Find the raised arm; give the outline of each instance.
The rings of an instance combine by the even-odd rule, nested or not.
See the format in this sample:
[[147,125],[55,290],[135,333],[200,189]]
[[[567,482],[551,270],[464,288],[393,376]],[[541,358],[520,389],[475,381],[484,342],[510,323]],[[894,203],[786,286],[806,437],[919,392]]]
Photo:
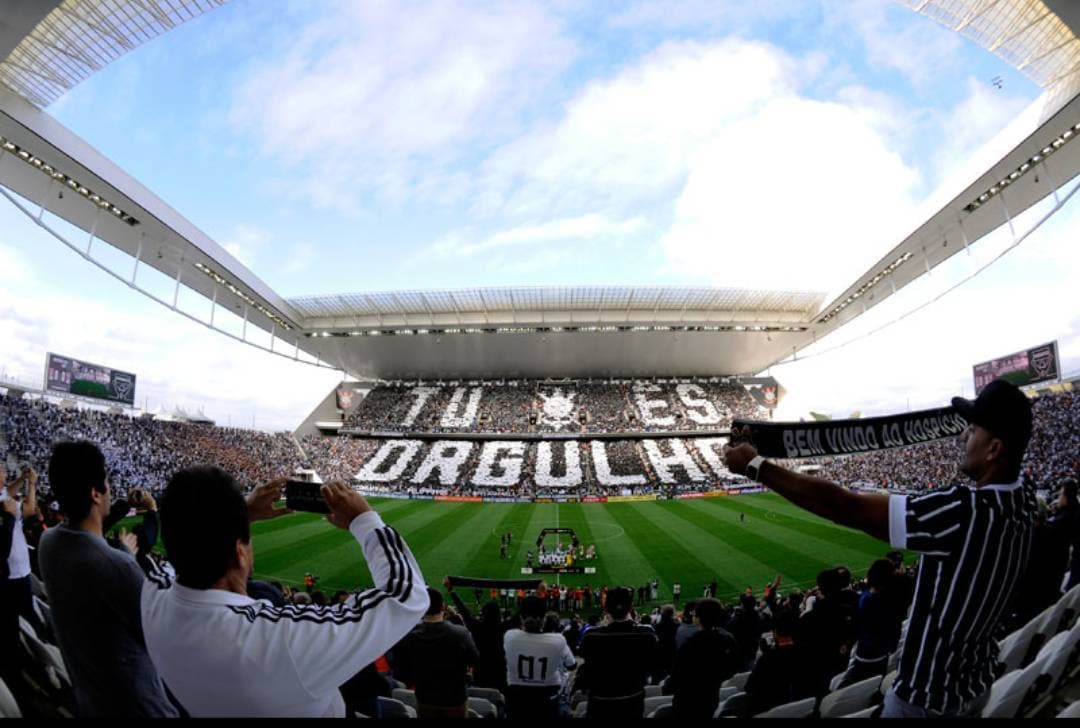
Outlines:
[[450,596],[470,633],[474,633],[479,625],[477,620],[468,608],[463,599],[456,592],[450,580],[449,576],[444,577],[443,584]]
[[[836,523],[863,531],[876,538],[889,542],[889,496],[877,494],[856,494],[830,481],[792,471],[765,460],[758,469],[758,480],[767,487],[802,508]],[[747,442],[734,447],[724,447],[725,465],[734,474],[745,475],[748,464],[758,455],[756,449]]]
[[396,530],[386,525],[365,499],[343,483],[323,485],[323,495],[333,511],[326,517],[334,525],[349,531],[360,544],[376,587],[355,594],[342,606],[265,608],[250,614],[270,640],[281,640],[303,684],[313,693],[323,693],[328,687],[342,684],[393,646],[417,624],[429,605],[425,582],[413,555]]
[[28,467],[20,477],[26,480],[27,488],[22,507],[23,517],[28,518],[32,516],[37,512],[36,487],[38,480],[38,475],[33,467]]

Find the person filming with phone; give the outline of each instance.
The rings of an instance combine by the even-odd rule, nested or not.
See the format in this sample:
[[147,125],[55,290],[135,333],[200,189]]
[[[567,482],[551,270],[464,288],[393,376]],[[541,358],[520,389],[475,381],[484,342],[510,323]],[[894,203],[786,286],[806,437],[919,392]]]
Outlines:
[[232,477],[217,467],[195,467],[176,472],[167,487],[160,508],[162,539],[176,574],[176,584],[160,574],[151,575],[142,592],[141,615],[148,653],[168,687],[191,716],[346,717],[346,707],[338,687],[378,658],[414,627],[430,605],[426,585],[412,553],[394,528],[387,526],[362,496],[343,483],[335,482],[320,486],[329,523],[351,533],[361,547],[376,587],[350,595],[344,604],[274,607],[247,594],[247,583],[255,564],[249,523],[290,513],[273,505],[281,497],[285,479],[276,480],[255,489],[246,502]]

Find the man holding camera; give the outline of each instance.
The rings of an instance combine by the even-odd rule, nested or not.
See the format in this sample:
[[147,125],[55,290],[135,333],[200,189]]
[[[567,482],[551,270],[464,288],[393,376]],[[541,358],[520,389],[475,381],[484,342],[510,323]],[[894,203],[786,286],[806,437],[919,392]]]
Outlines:
[[216,467],[199,467],[179,471],[170,481],[161,504],[162,539],[177,575],[175,584],[159,575],[151,575],[142,593],[141,617],[149,655],[172,691],[191,716],[345,717],[345,704],[338,688],[409,632],[429,606],[427,590],[415,559],[397,532],[385,524],[363,497],[341,482],[325,484],[320,490],[329,508],[328,522],[351,533],[361,547],[376,587],[351,595],[344,605],[276,607],[248,596],[246,586],[254,564],[249,523],[288,513],[273,506],[281,496],[284,478],[256,488],[246,502],[231,476]]
[[936,717],[977,715],[989,697],[999,650],[993,634],[1011,599],[1028,560],[1034,534],[1035,498],[1020,480],[1021,465],[1032,431],[1032,410],[1029,400],[1016,386],[997,379],[985,387],[974,401],[953,397],[952,404],[968,424],[960,439],[963,448],[960,469],[975,485],[932,490],[922,495],[856,494],[831,482],[791,471],[764,460],[749,441],[725,449],[725,465],[733,472],[757,480],[797,505],[834,522],[864,531],[897,547],[922,553],[909,624],[900,651],[897,677],[885,700],[883,717]]

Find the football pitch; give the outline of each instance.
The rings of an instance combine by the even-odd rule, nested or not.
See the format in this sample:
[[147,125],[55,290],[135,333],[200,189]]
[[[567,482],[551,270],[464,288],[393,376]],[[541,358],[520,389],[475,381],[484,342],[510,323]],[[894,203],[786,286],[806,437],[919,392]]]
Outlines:
[[[416,556],[427,583],[440,586],[445,575],[487,578],[541,578],[550,583],[556,580],[553,574],[526,576],[521,573],[529,550],[536,554],[536,540],[543,528],[573,528],[582,545],[596,544],[597,559],[578,563],[597,570],[594,574],[562,574],[557,581],[571,585],[640,585],[655,578],[660,582],[658,605],[672,601],[672,583],[681,582],[683,601],[701,596],[704,586],[715,578],[718,598],[730,600],[750,586],[759,596],[764,585],[782,574],[783,590],[812,585],[819,570],[846,564],[859,579],[873,560],[884,556],[890,546],[859,532],[838,526],[801,510],[772,493],[694,500],[597,504],[499,504],[447,503],[416,500],[368,499],[384,520],[399,531]],[[372,582],[354,538],[314,514],[300,513],[253,524],[256,577],[298,586],[309,571],[319,577],[318,587],[325,592],[371,586]],[[509,531],[513,536],[508,558],[500,558],[500,534]],[[472,605],[472,589],[462,589],[462,596]]]

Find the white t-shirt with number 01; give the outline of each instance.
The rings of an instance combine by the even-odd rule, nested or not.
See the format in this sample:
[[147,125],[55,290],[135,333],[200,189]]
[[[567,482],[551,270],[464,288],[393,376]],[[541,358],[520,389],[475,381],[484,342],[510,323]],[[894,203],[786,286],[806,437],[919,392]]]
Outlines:
[[576,661],[562,634],[556,633],[531,633],[518,629],[507,631],[504,637],[504,647],[507,663],[507,685],[522,686],[562,686],[565,680],[566,670],[574,666]]

